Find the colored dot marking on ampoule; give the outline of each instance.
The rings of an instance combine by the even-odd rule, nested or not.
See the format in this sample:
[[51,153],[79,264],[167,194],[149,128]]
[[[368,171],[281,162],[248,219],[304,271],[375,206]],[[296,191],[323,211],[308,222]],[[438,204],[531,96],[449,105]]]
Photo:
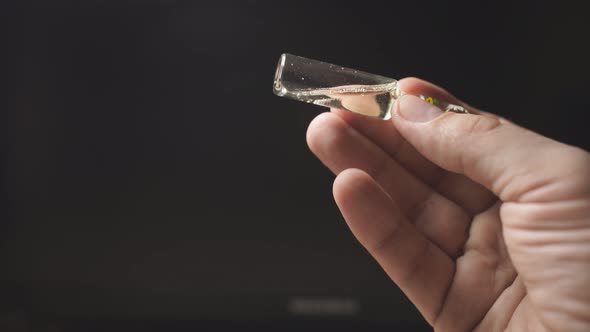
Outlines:
[[439,103],[438,99],[429,96],[421,95],[420,94],[420,98],[425,101],[433,105],[438,106],[439,106]]

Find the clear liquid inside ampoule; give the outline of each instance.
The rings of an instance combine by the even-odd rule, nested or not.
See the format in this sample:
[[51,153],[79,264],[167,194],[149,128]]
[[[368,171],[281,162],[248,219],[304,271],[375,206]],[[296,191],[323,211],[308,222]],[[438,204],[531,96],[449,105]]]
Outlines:
[[288,54],[282,54],[276,71],[273,90],[277,95],[305,102],[328,107],[337,108],[372,117],[385,120],[391,118],[391,111],[395,101],[401,94],[396,80],[378,75],[368,73],[323,62]]
[[327,107],[337,108],[347,110],[352,112],[385,120],[391,118],[391,110],[396,99],[399,98],[399,89],[396,82],[391,83],[371,85],[359,85],[339,86],[326,88],[306,90],[294,92],[294,98],[306,102]]

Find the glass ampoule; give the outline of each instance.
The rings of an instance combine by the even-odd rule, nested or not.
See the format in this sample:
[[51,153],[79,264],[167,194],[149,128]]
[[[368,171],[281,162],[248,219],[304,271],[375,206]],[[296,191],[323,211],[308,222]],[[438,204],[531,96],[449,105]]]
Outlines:
[[[405,93],[399,89],[398,80],[357,70],[289,54],[282,54],[277,67],[273,87],[275,94],[297,100],[327,107],[337,108],[380,119],[387,120],[391,118],[392,109],[396,99],[400,98]],[[432,97],[421,95],[422,99],[441,108],[445,111],[451,111],[461,113],[468,113],[462,106],[442,102]]]

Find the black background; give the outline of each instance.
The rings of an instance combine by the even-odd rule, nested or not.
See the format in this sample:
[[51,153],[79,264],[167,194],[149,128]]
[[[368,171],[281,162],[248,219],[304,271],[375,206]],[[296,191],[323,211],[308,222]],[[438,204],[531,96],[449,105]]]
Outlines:
[[[428,330],[415,310],[350,234],[330,197],[333,176],[314,158],[305,145],[305,130],[310,120],[324,109],[276,97],[270,89],[278,55],[287,52],[392,77],[417,76],[439,84],[471,104],[499,114],[550,137],[590,149],[587,125],[590,27],[585,8],[568,4],[476,2],[464,3],[391,1],[387,2],[153,1],[51,1],[4,6],[2,14],[4,80],[7,105],[3,115],[2,184],[5,217],[0,227],[0,325],[9,331],[148,330],[182,330],[195,328],[324,330],[330,328],[354,330]],[[352,316],[293,316],[286,307],[292,297],[352,299],[360,305],[360,313]]]

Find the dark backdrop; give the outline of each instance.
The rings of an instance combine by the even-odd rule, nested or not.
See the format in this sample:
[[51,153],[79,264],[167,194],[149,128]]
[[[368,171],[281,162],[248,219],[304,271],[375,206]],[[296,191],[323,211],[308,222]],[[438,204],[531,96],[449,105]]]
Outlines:
[[[304,329],[337,327],[355,330],[401,330],[426,328],[419,315],[350,234],[331,198],[332,175],[310,154],[304,140],[308,122],[324,109],[276,97],[270,92],[276,62],[283,51],[397,78],[416,76],[438,83],[468,102],[562,141],[590,149],[586,113],[590,110],[588,94],[588,21],[585,8],[539,2],[450,4],[440,1],[339,2],[163,1],[50,1],[17,5],[3,12],[4,58],[7,108],[3,111],[2,184],[5,217],[0,226],[0,325],[12,330],[60,331],[134,329],[170,331],[222,324],[206,320],[235,320],[225,328]],[[290,304],[301,299],[343,302],[349,310],[341,315],[298,315],[289,310]]]

